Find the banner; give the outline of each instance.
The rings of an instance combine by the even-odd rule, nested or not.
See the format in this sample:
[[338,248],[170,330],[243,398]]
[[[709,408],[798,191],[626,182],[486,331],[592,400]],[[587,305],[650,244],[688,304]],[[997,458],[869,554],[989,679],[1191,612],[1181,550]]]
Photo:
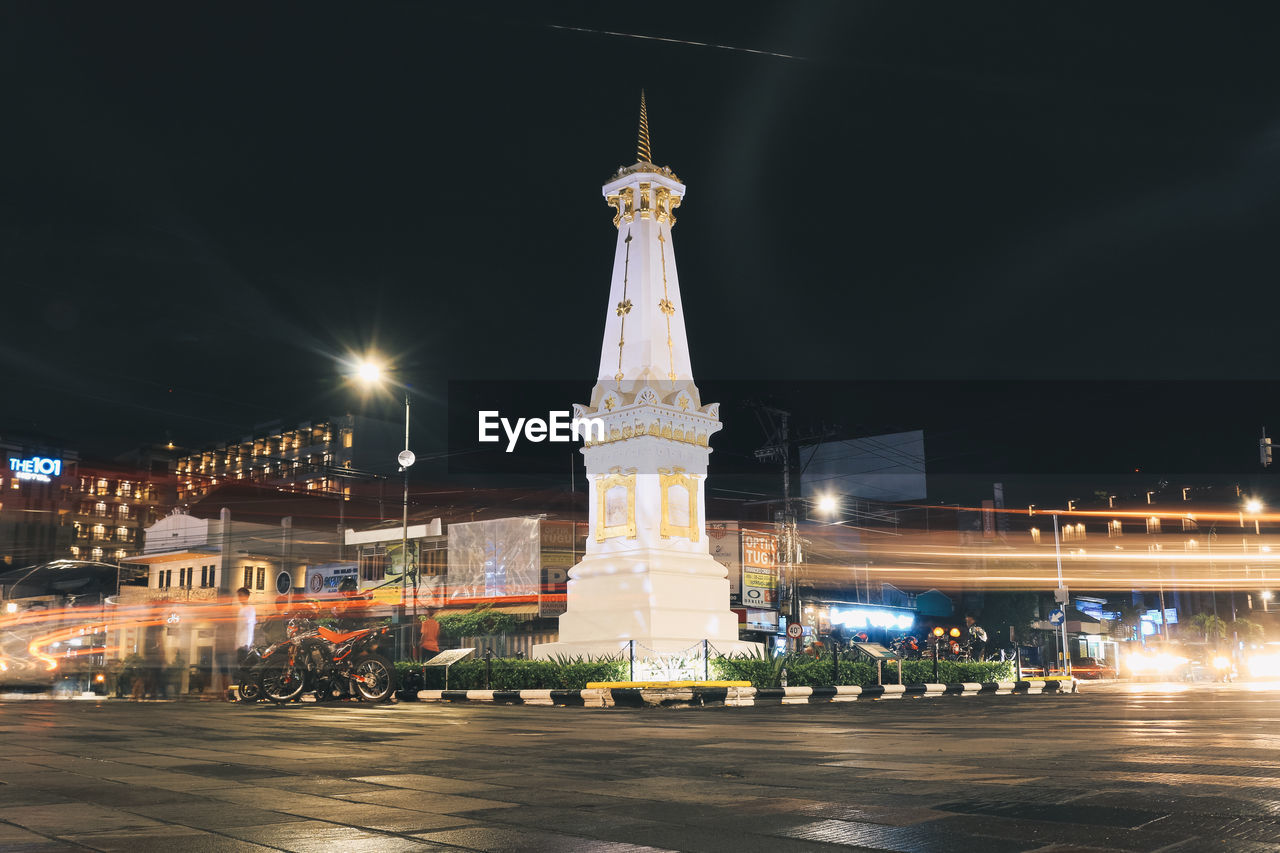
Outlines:
[[710,556],[726,567],[730,588],[730,601],[736,603],[741,603],[741,534],[736,522],[709,522],[706,526]]

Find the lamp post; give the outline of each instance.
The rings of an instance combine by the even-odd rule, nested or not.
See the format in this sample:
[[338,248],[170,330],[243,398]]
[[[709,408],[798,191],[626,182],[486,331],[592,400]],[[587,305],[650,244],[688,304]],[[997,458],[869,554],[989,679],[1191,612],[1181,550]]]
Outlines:
[[[406,604],[408,599],[407,584],[409,573],[409,555],[407,546],[409,494],[408,469],[416,462],[416,456],[409,448],[411,404],[409,392],[406,387],[404,399],[404,449],[397,455],[398,469],[403,476],[401,567],[401,601],[394,620],[402,629],[399,633],[399,657],[404,659],[408,640],[403,630]],[[380,385],[385,377],[381,364],[371,359],[364,359],[356,366],[356,379],[367,388]],[[415,621],[417,616],[417,578],[415,565],[415,582],[413,613]]]
[[[417,460],[414,454],[409,448],[410,407],[409,392],[405,392],[405,448],[397,457],[403,477],[402,549],[401,596],[400,614],[403,615],[406,601],[407,581],[409,570],[409,553],[407,547],[408,515],[409,498],[408,469]],[[417,621],[417,587],[418,581],[415,563],[415,587],[413,597],[413,621]],[[407,646],[410,639],[409,634],[403,634],[402,643]],[[403,647],[401,657],[405,657]]]

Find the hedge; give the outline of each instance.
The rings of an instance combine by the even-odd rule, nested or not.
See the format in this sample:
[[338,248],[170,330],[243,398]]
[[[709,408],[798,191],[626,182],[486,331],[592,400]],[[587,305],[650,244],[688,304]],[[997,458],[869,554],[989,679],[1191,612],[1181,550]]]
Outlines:
[[[627,661],[557,661],[493,658],[489,689],[504,690],[542,689],[581,690],[590,682],[627,680]],[[829,655],[815,659],[800,654],[774,658],[716,658],[712,660],[713,676],[721,679],[750,681],[755,687],[775,687],[779,685],[780,670],[786,667],[788,686],[827,686],[832,684],[832,661]],[[1013,675],[1011,662],[966,662],[940,661],[938,679],[943,683],[1008,681]],[[412,663],[401,662],[396,665],[400,683],[405,693],[414,694],[420,689],[441,689],[445,686],[443,667],[424,667]],[[449,689],[485,689],[485,661],[472,659],[453,664],[449,670]],[[873,663],[841,659],[838,685],[867,685],[876,683],[876,671]],[[910,684],[935,682],[932,661],[915,660],[903,662],[903,682]],[[897,684],[897,664],[884,664],[884,683]]]
[[[588,682],[623,680],[626,676],[627,663],[623,661],[603,661],[559,663],[554,661],[539,660],[493,658],[489,688],[499,690],[545,689],[582,690]],[[410,662],[396,664],[400,682],[407,689],[442,689],[444,685],[444,668],[417,665]],[[485,689],[485,662],[481,660],[465,660],[449,667],[448,689]],[[425,681],[420,673],[425,669]]]
[[[830,654],[816,659],[803,655],[791,655],[772,659],[744,657],[736,658],[716,658],[712,663],[717,677],[728,680],[747,680],[757,687],[779,687],[781,669],[786,668],[788,686],[829,686],[833,684],[833,668]],[[936,680],[932,661],[915,660],[902,662],[903,684],[1007,681],[1013,676],[1012,662],[968,662],[940,661]],[[837,684],[863,686],[876,683],[876,669],[874,663],[841,659]],[[886,684],[898,684],[897,663],[885,663],[883,667],[883,679]]]

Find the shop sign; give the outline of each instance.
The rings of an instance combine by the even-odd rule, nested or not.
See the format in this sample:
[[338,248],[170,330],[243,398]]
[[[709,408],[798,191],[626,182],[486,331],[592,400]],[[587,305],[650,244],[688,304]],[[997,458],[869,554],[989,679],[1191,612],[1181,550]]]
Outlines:
[[336,594],[342,581],[347,578],[358,580],[358,567],[355,563],[349,564],[344,563],[315,566],[307,568],[307,581],[306,588],[308,592],[313,595],[332,593]]
[[832,625],[842,625],[849,628],[880,628],[894,630],[908,630],[912,628],[915,616],[911,613],[879,607],[861,606],[831,608],[830,619]]
[[60,476],[62,460],[36,456],[27,458],[9,457],[9,468],[19,480],[29,480],[43,482],[50,482],[52,477]]

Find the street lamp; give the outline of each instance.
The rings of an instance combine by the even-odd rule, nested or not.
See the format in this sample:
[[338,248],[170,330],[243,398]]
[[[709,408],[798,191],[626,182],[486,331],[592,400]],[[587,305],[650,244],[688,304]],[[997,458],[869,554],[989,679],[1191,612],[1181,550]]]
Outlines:
[[[401,602],[396,621],[402,624],[405,605],[408,599],[407,590],[407,580],[409,573],[409,555],[407,543],[409,494],[408,469],[416,462],[416,456],[409,448],[410,422],[410,395],[406,386],[404,401],[404,449],[397,456],[398,469],[403,475],[402,528],[401,559]],[[366,388],[379,387],[384,382],[385,372],[382,366],[377,360],[366,358],[357,363],[354,377]],[[417,620],[417,585],[418,581],[415,564],[415,586],[413,598],[413,619]],[[408,644],[406,636],[401,631],[400,642],[400,657],[404,657],[404,647]]]
[[819,497],[817,503],[817,508],[820,513],[827,516],[831,516],[835,514],[838,506],[836,498],[833,495],[827,494]]

